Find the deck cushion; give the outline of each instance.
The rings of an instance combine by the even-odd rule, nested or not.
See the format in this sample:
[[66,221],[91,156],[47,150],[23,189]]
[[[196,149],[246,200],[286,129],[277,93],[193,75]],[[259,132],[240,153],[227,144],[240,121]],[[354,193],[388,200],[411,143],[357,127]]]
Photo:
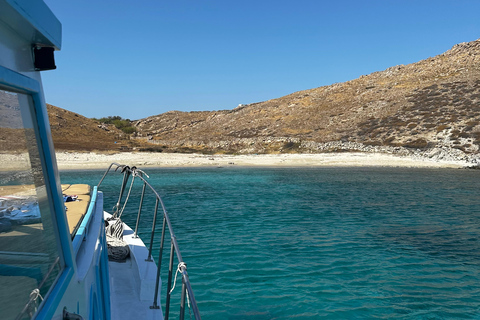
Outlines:
[[68,185],[62,185],[62,193],[65,195],[78,195],[77,201],[65,202],[67,218],[70,232],[73,238],[76,231],[80,225],[82,220],[85,215],[91,199],[90,195],[91,189],[89,185],[85,184],[72,184]]

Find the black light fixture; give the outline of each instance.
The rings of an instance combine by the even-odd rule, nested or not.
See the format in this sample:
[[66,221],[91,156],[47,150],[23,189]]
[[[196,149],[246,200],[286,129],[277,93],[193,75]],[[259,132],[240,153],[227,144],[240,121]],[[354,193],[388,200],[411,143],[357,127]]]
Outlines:
[[54,48],[52,47],[43,47],[36,45],[33,47],[34,65],[36,71],[40,71],[51,70],[56,69],[56,67],[54,59]]

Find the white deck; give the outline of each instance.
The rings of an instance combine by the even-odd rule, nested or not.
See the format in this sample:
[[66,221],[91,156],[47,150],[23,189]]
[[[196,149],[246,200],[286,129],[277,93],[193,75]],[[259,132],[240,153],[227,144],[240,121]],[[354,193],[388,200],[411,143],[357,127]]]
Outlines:
[[[163,313],[161,307],[158,309],[151,309],[154,297],[157,268],[156,263],[152,261],[145,261],[148,256],[148,250],[141,239],[133,237],[133,232],[131,228],[124,224],[124,241],[126,241],[130,249],[130,254],[126,262],[115,262],[109,261],[110,292],[111,296],[111,318],[116,320],[119,319],[148,319],[163,320]],[[161,282],[160,280],[158,299],[157,303],[160,307],[161,301]],[[108,213],[104,212],[105,217],[111,216]]]
[[149,301],[144,301],[140,300],[140,295],[138,291],[138,283],[136,282],[134,273],[135,267],[132,267],[132,259],[128,258],[126,263],[109,262],[111,303],[111,319],[163,319],[163,313],[161,308],[154,310],[149,308],[153,303],[153,295]]

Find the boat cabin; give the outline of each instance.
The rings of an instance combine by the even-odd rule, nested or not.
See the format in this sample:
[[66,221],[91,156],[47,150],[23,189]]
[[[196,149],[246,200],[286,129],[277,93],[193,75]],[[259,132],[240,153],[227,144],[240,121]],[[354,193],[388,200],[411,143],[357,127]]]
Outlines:
[[[41,72],[55,68],[54,52],[61,48],[61,24],[43,1],[21,0],[0,0],[0,163],[0,263],[0,317],[5,320],[16,319],[63,319],[65,315],[79,314],[87,319],[109,319],[110,315],[107,258],[103,251],[84,247],[80,253],[80,245],[75,252],[72,239],[80,232],[85,218],[92,220],[88,215],[88,205],[98,205],[91,201],[92,191],[89,186],[60,185],[41,80]],[[96,268],[90,269],[78,262],[79,255],[90,255]],[[78,195],[81,201],[64,203],[63,196],[65,192]],[[68,296],[77,290],[84,290],[75,297]],[[106,247],[104,243],[98,243],[102,248]],[[74,287],[80,283],[88,284]]]

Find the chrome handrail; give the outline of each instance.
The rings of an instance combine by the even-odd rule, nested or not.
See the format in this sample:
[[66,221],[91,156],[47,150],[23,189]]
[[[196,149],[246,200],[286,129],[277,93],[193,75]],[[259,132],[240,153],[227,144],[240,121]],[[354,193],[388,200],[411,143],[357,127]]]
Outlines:
[[132,185],[134,179],[138,177],[143,183],[142,192],[136,222],[134,236],[138,237],[137,233],[143,202],[146,186],[154,193],[156,198],[155,211],[152,224],[152,228],[149,246],[148,256],[146,261],[153,261],[152,256],[152,250],[157,218],[158,207],[159,203],[163,212],[163,221],[162,232],[157,269],[155,291],[153,299],[153,305],[149,308],[158,310],[158,295],[160,279],[160,275],[163,251],[166,227],[167,226],[170,234],[171,244],[167,290],[165,310],[165,320],[169,319],[170,298],[172,287],[173,264],[175,252],[178,263],[178,270],[182,276],[182,288],[180,306],[180,320],[184,320],[185,302],[186,295],[188,297],[191,309],[196,320],[200,320],[201,318],[195,298],[193,290],[191,286],[185,262],[184,262],[171,224],[170,219],[161,197],[157,192],[143,176],[147,174],[134,166],[130,167],[126,165],[122,165],[117,163],[111,163],[97,186],[99,188],[104,179],[114,165],[116,172],[119,168],[124,175],[120,191],[120,195],[115,207],[114,217],[121,215],[123,211],[119,211],[120,205],[129,177],[132,176]]

